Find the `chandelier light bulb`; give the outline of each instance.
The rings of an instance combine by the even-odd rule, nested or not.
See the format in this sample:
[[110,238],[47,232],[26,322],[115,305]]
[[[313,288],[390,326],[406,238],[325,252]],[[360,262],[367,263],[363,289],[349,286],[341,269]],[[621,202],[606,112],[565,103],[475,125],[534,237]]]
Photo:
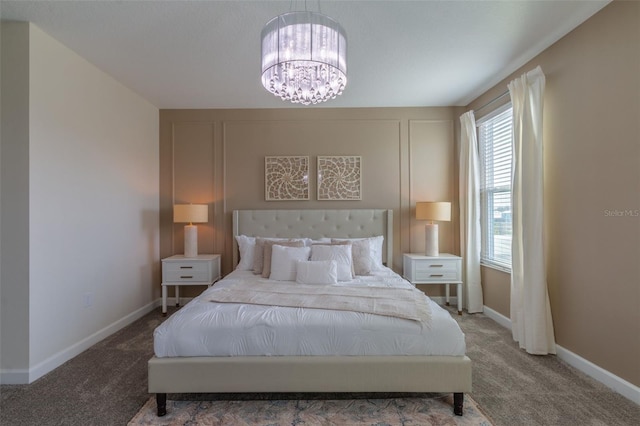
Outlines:
[[262,46],[262,83],[266,90],[283,100],[306,105],[320,103],[334,98],[342,93],[347,84],[346,67],[346,33],[339,23],[327,16],[319,13],[305,11],[303,12],[290,12],[275,17],[266,24],[261,34]]

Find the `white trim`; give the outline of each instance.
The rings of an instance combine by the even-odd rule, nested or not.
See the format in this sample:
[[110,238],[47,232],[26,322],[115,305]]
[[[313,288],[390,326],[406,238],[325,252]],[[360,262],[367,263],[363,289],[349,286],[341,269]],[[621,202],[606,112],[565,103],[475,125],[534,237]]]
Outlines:
[[511,267],[507,267],[498,263],[490,261],[485,259],[483,260],[481,259],[480,265],[484,267],[489,268],[509,274],[511,274]]
[[556,344],[557,356],[568,364],[583,372],[608,387],[639,405],[640,405],[640,388],[589,361],[570,351]]
[[496,322],[500,325],[510,330],[511,330],[511,320],[507,317],[494,310],[490,308],[485,305],[483,308],[483,313],[488,317]]
[[161,299],[158,299],[140,308],[69,347],[55,354],[27,370],[23,369],[8,369],[0,370],[0,384],[29,384],[33,382],[61,365],[107,337],[135,321],[161,305]]
[[25,384],[28,383],[29,375],[29,371],[25,369],[2,369],[0,372],[0,384],[5,385]]
[[[589,361],[561,346],[556,344],[557,357],[563,361],[584,373],[635,403],[640,405],[640,388]],[[491,308],[484,306],[484,314],[505,328],[511,330],[511,320]]]

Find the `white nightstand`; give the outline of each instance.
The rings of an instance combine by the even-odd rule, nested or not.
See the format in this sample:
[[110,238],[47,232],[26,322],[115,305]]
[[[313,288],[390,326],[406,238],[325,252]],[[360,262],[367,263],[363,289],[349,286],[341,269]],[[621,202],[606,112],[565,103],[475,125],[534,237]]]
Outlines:
[[204,254],[191,258],[187,258],[183,255],[175,255],[162,260],[162,313],[166,316],[167,308],[167,286],[175,286],[176,306],[179,306],[179,286],[194,285],[205,285],[210,286],[221,277],[220,255],[216,254]]
[[457,300],[458,314],[462,315],[462,261],[461,257],[446,253],[442,253],[438,256],[427,256],[420,254],[403,254],[403,268],[404,278],[414,284],[446,284],[446,304],[449,305],[449,284],[457,284]]

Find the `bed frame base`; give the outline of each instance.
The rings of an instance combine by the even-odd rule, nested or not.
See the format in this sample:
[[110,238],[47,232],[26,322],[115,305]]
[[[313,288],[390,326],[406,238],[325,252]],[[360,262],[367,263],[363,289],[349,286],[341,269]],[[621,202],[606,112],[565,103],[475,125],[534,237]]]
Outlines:
[[454,414],[463,415],[463,393],[471,391],[471,360],[465,356],[304,356],[249,357],[205,357],[153,358],[148,362],[149,374],[149,393],[155,393],[159,417],[166,414],[167,393],[373,393],[377,392],[392,393],[454,393]]

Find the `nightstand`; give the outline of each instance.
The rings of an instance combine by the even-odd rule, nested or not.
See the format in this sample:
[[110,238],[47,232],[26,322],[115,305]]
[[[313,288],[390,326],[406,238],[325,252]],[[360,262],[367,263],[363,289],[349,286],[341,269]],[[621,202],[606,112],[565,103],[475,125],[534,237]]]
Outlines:
[[403,270],[404,278],[414,284],[446,284],[446,304],[449,305],[449,284],[457,284],[457,302],[458,314],[462,316],[462,261],[461,257],[446,253],[442,253],[438,256],[427,256],[420,254],[403,254]]
[[176,306],[179,306],[179,286],[204,285],[210,286],[221,277],[220,255],[216,254],[203,254],[196,257],[187,258],[183,255],[175,255],[162,260],[162,314],[166,316],[167,308],[167,286],[175,286],[175,290]]

